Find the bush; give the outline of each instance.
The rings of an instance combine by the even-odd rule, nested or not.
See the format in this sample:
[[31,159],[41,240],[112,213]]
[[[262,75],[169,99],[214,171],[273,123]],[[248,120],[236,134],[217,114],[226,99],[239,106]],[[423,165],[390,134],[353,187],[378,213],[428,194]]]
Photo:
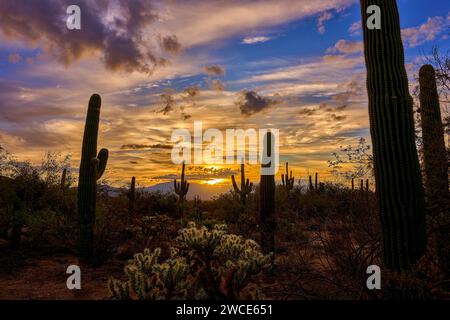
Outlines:
[[228,233],[225,225],[215,225],[211,230],[203,226],[199,227],[191,222],[188,227],[181,230],[172,248],[170,257],[160,264],[158,260],[162,250],[158,248],[151,252],[147,249],[135,255],[125,268],[125,273],[128,279],[124,282],[113,279],[109,281],[109,288],[113,297],[119,299],[222,299],[233,299],[248,298],[257,296],[257,291],[245,290],[261,271],[268,268],[271,262],[271,255],[262,255],[259,245],[252,240],[245,240],[243,237]]

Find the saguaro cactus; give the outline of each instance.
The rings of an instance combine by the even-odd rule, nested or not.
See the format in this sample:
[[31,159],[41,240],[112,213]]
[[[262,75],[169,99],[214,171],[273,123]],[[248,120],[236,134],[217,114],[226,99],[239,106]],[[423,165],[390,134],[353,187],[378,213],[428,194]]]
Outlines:
[[318,174],[316,171],[315,176],[315,187],[314,185],[315,190],[318,190]]
[[61,189],[64,190],[66,186],[66,178],[67,170],[68,169],[64,168],[62,173],[60,187],[61,185]]
[[136,178],[133,176],[131,180],[130,187],[127,196],[129,200],[129,211],[130,217],[134,209],[136,196],[135,191]]
[[253,183],[250,183],[249,179],[245,179],[245,166],[243,162],[241,165],[241,190],[237,185],[234,175],[231,176],[232,182],[233,187],[235,192],[239,195],[242,203],[245,206],[247,198],[249,196],[253,189]]
[[[274,235],[276,226],[275,215],[275,177],[273,173],[269,175],[260,175],[260,198],[259,209],[261,232],[261,247],[264,253],[274,252],[275,246],[275,235]],[[264,154],[270,158],[272,155],[272,144],[271,142],[274,137],[270,132],[266,134],[264,141],[266,142],[264,149]],[[274,161],[271,161],[271,163],[267,164],[262,163],[261,167],[266,168],[274,165]]]
[[292,170],[289,173],[288,162],[286,162],[286,175],[282,174],[281,176],[282,180],[282,183],[285,189],[288,191],[292,190],[294,186],[294,182],[295,178],[293,177]]
[[430,65],[423,65],[419,72],[420,94],[420,108],[422,132],[425,175],[425,187],[427,206],[430,212],[439,224],[439,231],[436,236],[436,240],[438,244],[438,253],[441,266],[446,273],[450,275],[450,221],[449,212],[450,198],[448,178],[448,167],[442,121],[434,68]]
[[189,184],[185,179],[185,163],[183,160],[182,167],[182,171],[180,184],[179,182],[178,184],[176,179],[174,179],[174,190],[175,192],[178,196],[180,201],[184,200],[188,192],[189,188]]
[[81,160],[79,172],[78,195],[79,231],[79,257],[82,262],[89,263],[93,263],[94,253],[94,229],[96,213],[96,187],[97,181],[103,174],[106,167],[108,156],[108,149],[101,149],[97,156],[97,142],[101,103],[101,97],[95,94],[90,97],[88,108],[83,139]]
[[435,205],[443,204],[447,205],[449,194],[448,190],[449,186],[448,181],[448,165],[447,161],[443,127],[442,123],[441,114],[434,69],[431,65],[423,65],[419,72],[420,94],[420,109],[422,132],[424,157],[425,177],[425,187],[428,203]]
[[[404,52],[401,38],[399,17],[396,0],[361,0],[361,7],[364,43],[364,49],[367,72],[367,87],[369,102],[370,131],[372,139],[376,190],[382,225],[382,248],[385,266],[394,271],[409,270],[418,259],[423,256],[426,247],[424,197],[417,152],[415,143],[412,101],[408,89],[408,81],[404,63]],[[367,8],[373,5],[379,6],[381,13],[381,29],[369,29],[365,24],[372,12]]]

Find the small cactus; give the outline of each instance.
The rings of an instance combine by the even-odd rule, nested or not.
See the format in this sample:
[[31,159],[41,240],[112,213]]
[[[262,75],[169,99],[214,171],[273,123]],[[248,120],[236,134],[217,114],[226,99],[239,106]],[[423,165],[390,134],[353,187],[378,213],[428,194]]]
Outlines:
[[66,182],[67,178],[67,169],[65,168],[64,167],[61,177],[60,187],[62,191],[64,191],[69,187],[69,183]]
[[88,263],[92,263],[94,258],[94,228],[96,216],[96,190],[97,182],[103,174],[106,167],[108,156],[108,149],[101,149],[97,155],[97,143],[99,122],[100,118],[101,98],[99,95],[95,94],[90,97],[88,108],[83,139],[81,160],[79,172],[78,195],[79,233],[79,257],[81,262]]
[[314,189],[317,190],[318,190],[318,174],[316,171],[315,176],[315,184]]
[[130,187],[130,188],[127,193],[127,195],[129,202],[128,208],[129,210],[128,222],[131,223],[132,215],[134,211],[135,206],[136,194],[135,188],[136,182],[136,178],[133,176],[131,180]]
[[281,175],[282,181],[282,183],[284,187],[288,192],[293,189],[294,185],[294,182],[295,178],[293,177],[292,170],[289,173],[288,162],[286,162],[286,172],[285,176],[284,174]]
[[245,206],[247,198],[249,196],[253,189],[253,183],[250,183],[249,179],[245,179],[245,170],[244,163],[242,163],[241,166],[241,190],[237,185],[234,175],[231,176],[232,182],[233,187],[235,192],[239,195],[242,203]]

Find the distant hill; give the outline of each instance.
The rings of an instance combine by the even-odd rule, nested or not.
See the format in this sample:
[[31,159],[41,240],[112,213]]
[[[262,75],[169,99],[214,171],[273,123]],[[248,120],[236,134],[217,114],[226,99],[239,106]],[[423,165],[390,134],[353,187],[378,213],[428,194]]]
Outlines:
[[[227,192],[231,189],[231,186],[225,185],[214,185],[202,184],[194,183],[190,182],[189,190],[187,196],[188,199],[193,199],[197,194],[200,198],[204,200],[208,200],[217,195]],[[149,191],[160,191],[164,193],[169,192],[173,192],[174,188],[173,187],[173,182],[166,182],[164,183],[160,183],[149,187],[145,187],[142,189]]]
[[[208,200],[217,195],[228,192],[233,187],[226,185],[213,185],[194,183],[190,182],[189,190],[187,196],[188,199],[193,199],[197,195],[204,200]],[[146,191],[153,192],[159,191],[163,193],[173,192],[173,182],[166,182],[147,187],[141,188]],[[110,196],[118,196],[121,189],[119,188],[104,185],[99,188],[107,191]]]

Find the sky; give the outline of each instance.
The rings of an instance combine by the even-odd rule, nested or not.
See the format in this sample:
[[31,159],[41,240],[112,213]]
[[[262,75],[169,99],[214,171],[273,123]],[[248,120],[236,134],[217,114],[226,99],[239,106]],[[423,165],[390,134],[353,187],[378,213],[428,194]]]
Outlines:
[[[167,182],[179,175],[181,169],[171,161],[171,134],[174,129],[186,128],[192,132],[194,121],[203,121],[203,129],[216,128],[223,131],[228,128],[275,128],[280,130],[280,162],[288,161],[295,177],[302,178],[317,171],[324,180],[334,179],[327,164],[339,147],[354,144],[363,136],[370,144],[359,0],[244,0],[240,1],[198,0],[177,1],[75,0],[56,0],[24,1],[0,0],[0,145],[20,159],[39,164],[44,153],[48,151],[71,154],[74,174],[78,169],[87,105],[90,95],[96,92],[103,97],[98,147],[110,150],[109,163],[104,177],[111,185],[124,185],[134,175],[142,186]],[[407,69],[412,85],[418,69],[435,45],[443,51],[449,50],[450,4],[447,0],[398,0]],[[188,165],[187,176],[190,181],[209,185],[230,183],[230,175],[237,172],[238,165]],[[66,8],[74,3],[81,8],[81,30],[68,30]],[[259,167],[247,165],[247,175],[254,181],[258,181]]]

